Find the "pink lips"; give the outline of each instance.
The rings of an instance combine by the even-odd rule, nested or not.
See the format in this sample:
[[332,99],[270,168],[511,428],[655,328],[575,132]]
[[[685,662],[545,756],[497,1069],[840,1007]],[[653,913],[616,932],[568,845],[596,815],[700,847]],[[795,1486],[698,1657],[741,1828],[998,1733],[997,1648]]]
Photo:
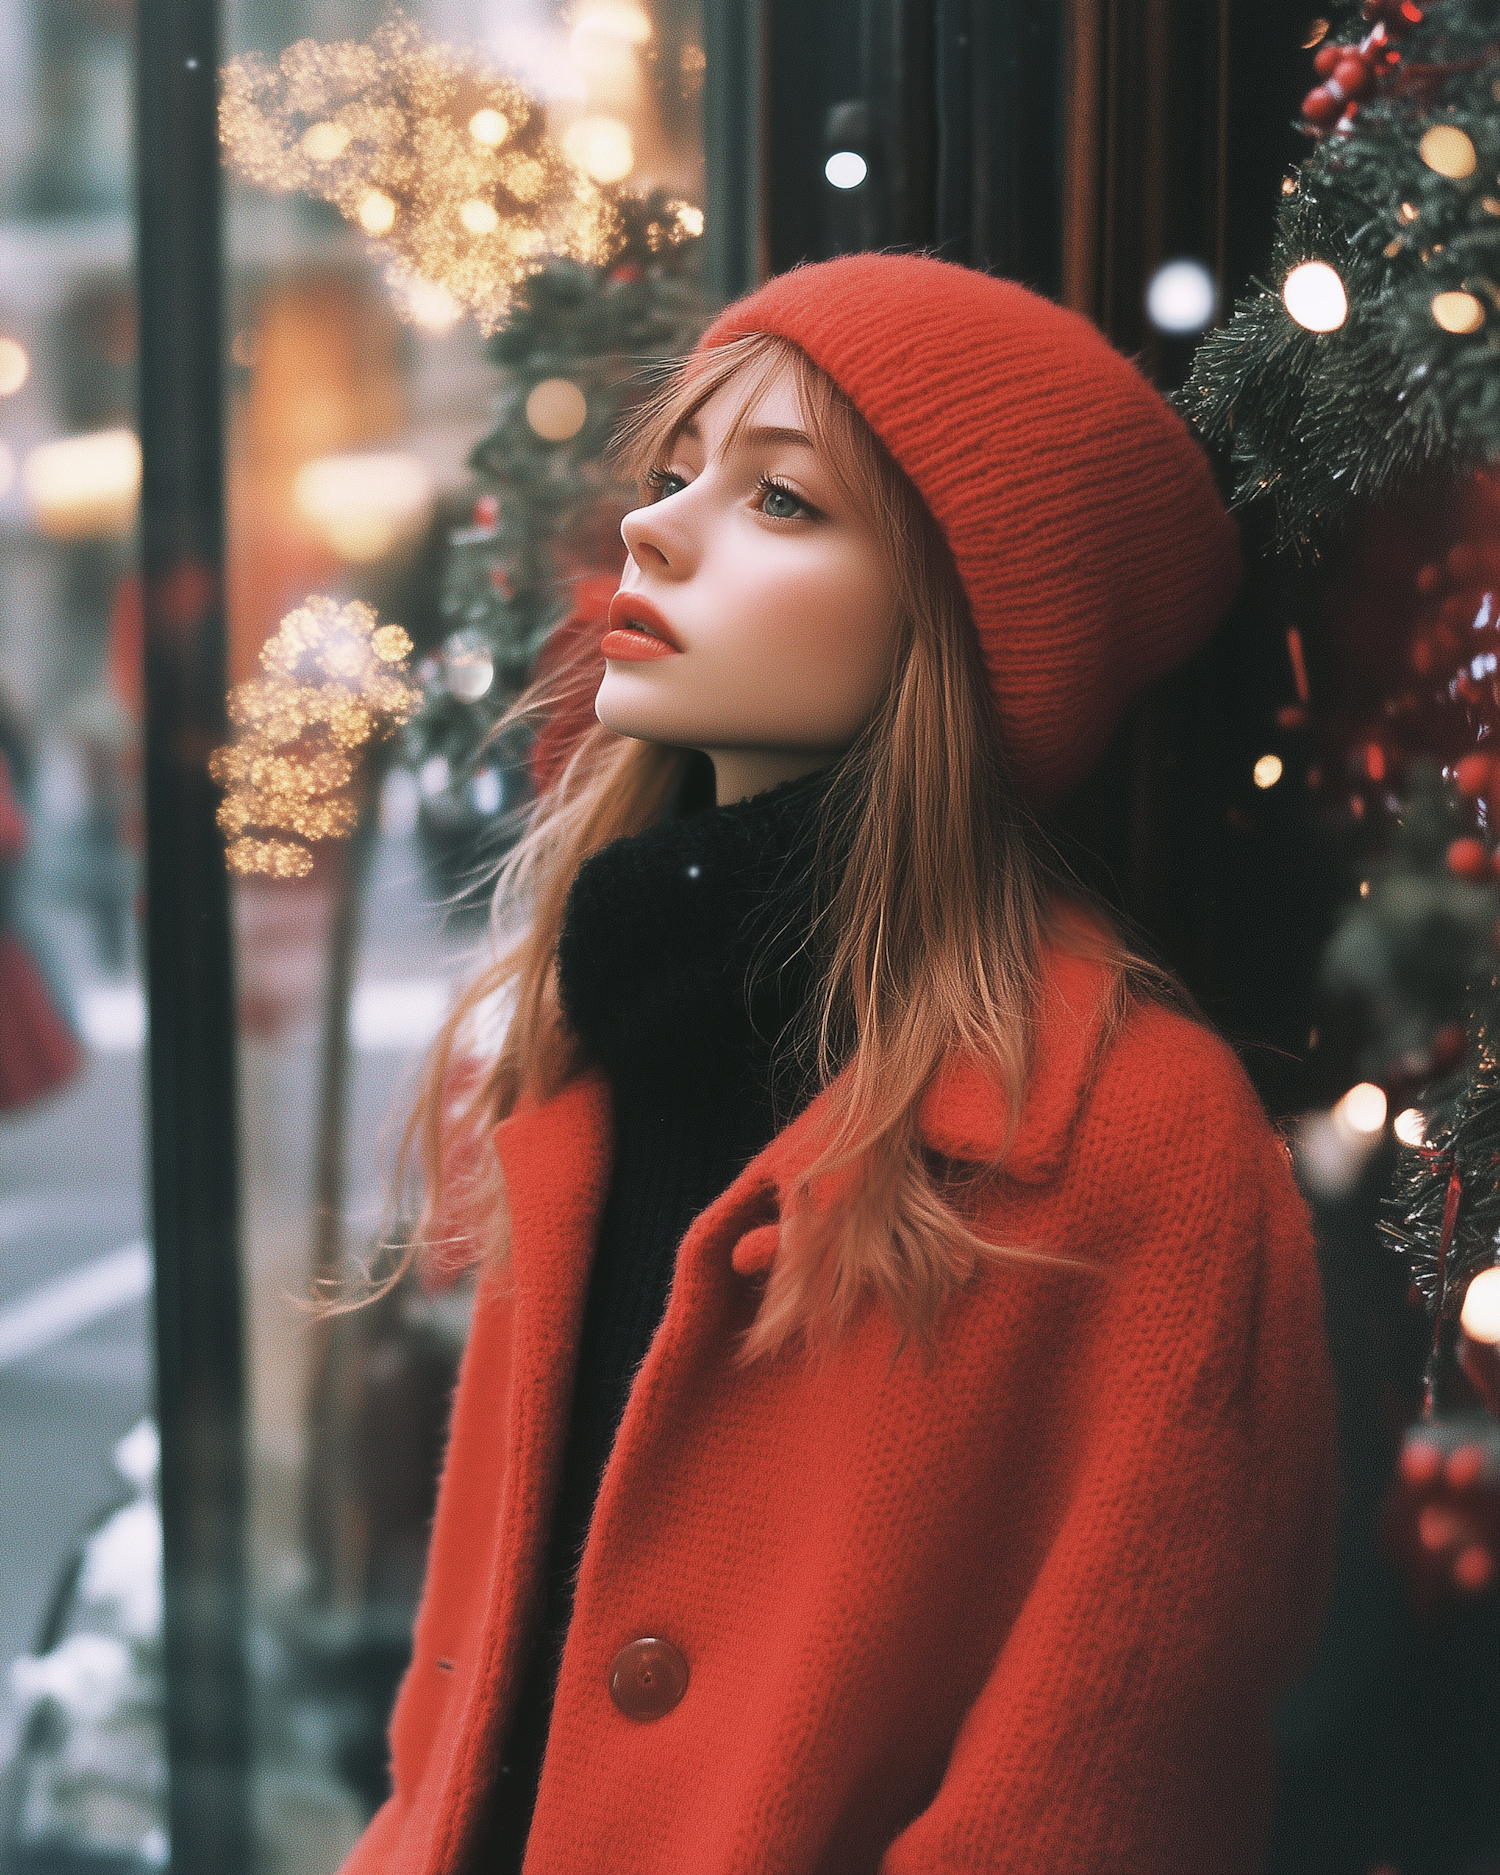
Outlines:
[[610,601],[608,616],[611,629],[602,637],[600,648],[606,660],[647,661],[679,654],[682,649],[669,623],[656,607],[640,593],[621,590]]

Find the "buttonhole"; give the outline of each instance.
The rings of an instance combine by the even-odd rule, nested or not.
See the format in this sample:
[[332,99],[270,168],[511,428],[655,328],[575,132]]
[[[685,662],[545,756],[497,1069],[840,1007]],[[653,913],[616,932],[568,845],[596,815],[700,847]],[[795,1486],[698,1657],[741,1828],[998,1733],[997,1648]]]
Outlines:
[[454,1666],[454,1661],[450,1658],[438,1658],[435,1664],[440,1670],[451,1671]]

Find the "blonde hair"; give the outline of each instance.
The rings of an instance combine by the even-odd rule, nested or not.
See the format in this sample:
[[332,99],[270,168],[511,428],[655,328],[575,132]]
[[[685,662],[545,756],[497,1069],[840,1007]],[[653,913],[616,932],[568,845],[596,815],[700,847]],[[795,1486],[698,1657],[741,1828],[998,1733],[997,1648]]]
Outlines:
[[[1053,941],[1100,958],[1112,972],[1107,1022],[1118,1021],[1132,988],[1170,992],[1170,979],[1132,954],[1106,920],[1069,917],[1042,838],[1013,785],[996,708],[952,555],[920,497],[844,394],[791,343],[752,335],[690,360],[629,426],[621,452],[638,475],[659,464],[691,416],[727,384],[741,386],[740,424],[775,376],[791,372],[813,444],[880,538],[900,611],[900,644],[887,694],[834,773],[820,809],[812,933],[817,982],[796,1047],[827,1104],[815,1160],[795,1197],[743,1357],[752,1361],[801,1336],[812,1350],[832,1344],[870,1296],[885,1304],[904,1331],[929,1341],[944,1303],[985,1257],[1029,1255],[978,1238],[965,1217],[967,1190],[1004,1160],[972,1168],[937,1163],[919,1137],[918,1106],[942,1062],[956,1052],[986,1064],[1014,1124],[1028,1081],[1044,948]],[[489,1132],[524,1096],[546,1098],[584,1065],[557,1007],[554,963],[569,889],[582,863],[608,843],[650,827],[672,802],[690,752],[627,740],[596,724],[583,734],[557,780],[534,804],[525,832],[498,873],[495,918],[522,904],[529,926],[467,989],[434,1043],[403,1149],[420,1160],[425,1197],[415,1243],[464,1239],[503,1266],[509,1251],[504,1191]],[[478,1013],[500,996],[514,1003],[505,1038],[487,1067],[465,1055]],[[520,699],[515,715],[541,714],[576,678],[563,671]]]

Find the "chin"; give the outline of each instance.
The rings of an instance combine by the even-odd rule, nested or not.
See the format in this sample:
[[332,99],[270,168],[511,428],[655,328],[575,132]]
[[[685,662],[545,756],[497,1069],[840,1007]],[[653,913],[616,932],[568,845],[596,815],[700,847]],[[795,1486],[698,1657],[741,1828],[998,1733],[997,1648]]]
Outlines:
[[671,709],[660,696],[650,694],[649,680],[644,684],[632,674],[618,679],[608,671],[596,695],[595,714],[600,723],[617,734],[650,742],[687,746],[692,746],[684,727],[677,719],[680,713]]

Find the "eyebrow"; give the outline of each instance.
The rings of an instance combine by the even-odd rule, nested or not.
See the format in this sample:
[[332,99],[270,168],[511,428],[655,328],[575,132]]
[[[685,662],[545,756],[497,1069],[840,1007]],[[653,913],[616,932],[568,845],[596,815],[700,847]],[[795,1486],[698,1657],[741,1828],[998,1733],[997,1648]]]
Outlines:
[[[748,426],[738,431],[733,440],[755,446],[778,445],[798,446],[813,449],[815,445],[806,433],[796,427]],[[701,435],[695,420],[684,425],[679,434],[683,438],[697,442],[701,441]]]

